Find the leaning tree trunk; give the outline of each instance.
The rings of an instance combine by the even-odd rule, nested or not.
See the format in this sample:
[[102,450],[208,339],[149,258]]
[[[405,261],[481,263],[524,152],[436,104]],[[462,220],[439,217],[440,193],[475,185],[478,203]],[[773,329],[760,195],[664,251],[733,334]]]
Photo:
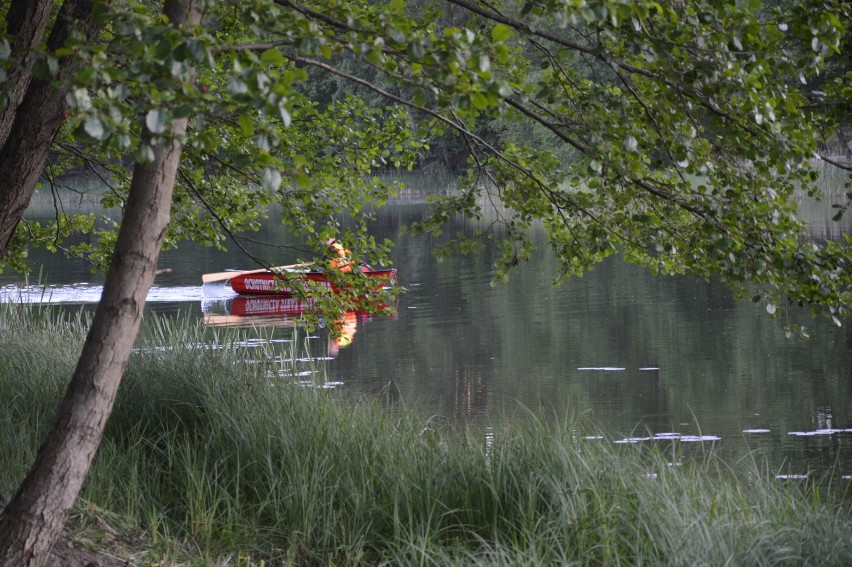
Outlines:
[[124,217],[100,302],[73,376],[52,427],[39,451],[31,470],[0,518],[0,551],[0,565],[18,565],[38,564],[52,548],[63,528],[96,452],[133,344],[137,334],[147,293],[152,283],[160,247],[168,225],[172,191],[180,150],[176,143],[171,148],[158,150],[152,163],[136,166]]
[[[30,85],[19,102],[6,108],[0,119],[0,259],[4,256],[12,236],[30,201],[38,178],[42,171],[54,140],[64,120],[67,107],[66,90],[55,86],[53,80],[34,80],[30,83],[28,74],[24,83]],[[97,35],[98,29],[92,18],[93,7],[92,0],[67,0],[62,6],[48,40],[48,50],[52,52],[64,45],[71,29],[81,30],[90,39]],[[59,63],[57,82],[61,85],[77,72],[80,64],[72,57],[63,57]]]
[[[97,450],[140,325],[147,293],[153,281],[159,252],[168,227],[173,189],[182,147],[175,141],[166,148],[156,148],[154,162],[136,165],[123,220],[100,302],[73,376],[54,422],[27,476],[0,518],[0,565],[37,565],[43,562],[60,535]],[[166,0],[166,12],[174,24],[200,22],[200,13],[192,0]],[[177,140],[185,133],[187,121],[182,119],[173,122],[173,139]]]
[[5,32],[13,40],[11,44],[11,58],[19,64],[9,71],[3,86],[7,99],[6,107],[0,108],[0,146],[2,146],[11,128],[17,108],[30,83],[32,68],[39,46],[42,41],[54,0],[12,0],[6,15],[7,26]]

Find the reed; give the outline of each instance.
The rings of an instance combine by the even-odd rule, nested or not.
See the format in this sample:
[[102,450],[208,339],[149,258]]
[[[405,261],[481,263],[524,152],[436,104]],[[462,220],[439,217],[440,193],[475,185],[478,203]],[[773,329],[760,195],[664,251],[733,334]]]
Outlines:
[[[829,486],[839,479],[781,481],[752,458],[725,464],[715,454],[618,446],[605,439],[586,439],[595,426],[576,418],[546,419],[521,411],[493,437],[441,428],[408,409],[390,411],[369,398],[354,399],[334,390],[306,388],[281,375],[290,358],[303,357],[307,342],[296,334],[275,353],[246,349],[246,333],[203,329],[190,322],[154,319],[148,321],[123,383],[105,438],[77,508],[73,533],[86,533],[107,523],[137,550],[145,548],[145,562],[232,565],[272,563],[312,565],[404,564],[409,565],[656,564],[848,564],[852,558],[852,519],[846,494]],[[24,473],[72,366],[87,321],[24,314],[19,308],[0,306],[0,397],[11,402],[0,405],[0,492],[8,495]]]

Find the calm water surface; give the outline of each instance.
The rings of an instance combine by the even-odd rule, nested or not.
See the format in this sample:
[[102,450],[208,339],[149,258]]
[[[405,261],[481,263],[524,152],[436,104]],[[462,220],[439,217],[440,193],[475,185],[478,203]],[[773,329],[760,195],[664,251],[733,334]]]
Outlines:
[[[557,264],[547,251],[514,272],[508,285],[492,287],[494,251],[437,261],[430,251],[450,237],[403,236],[401,226],[426,214],[423,205],[399,205],[382,210],[372,228],[373,235],[398,242],[393,257],[404,288],[395,317],[353,320],[351,345],[336,349],[323,329],[307,335],[305,357],[325,362],[331,386],[419,408],[439,422],[494,426],[523,407],[557,418],[569,414],[589,415],[617,443],[702,443],[738,456],[747,448],[768,456],[779,475],[805,475],[831,468],[852,476],[852,331],[797,313],[789,315],[813,330],[807,342],[786,338],[782,321],[770,319],[762,305],[735,302],[722,286],[681,277],[657,277],[613,257],[585,276],[555,289],[549,285]],[[149,309],[168,314],[182,313],[193,318],[227,315],[238,301],[225,285],[200,286],[200,274],[231,268],[255,268],[240,256],[187,245],[163,254],[160,267],[174,270],[158,278],[149,298]],[[43,265],[41,279],[51,287],[19,290],[21,275],[0,273],[0,300],[48,301],[70,306],[85,303],[90,308],[99,298],[101,280],[87,272],[86,266],[33,252],[33,263]],[[271,223],[256,237],[279,243],[293,240],[282,228]],[[279,315],[276,340],[286,341],[297,316]],[[290,263],[296,258],[255,248],[276,264]],[[453,228],[468,231],[475,226],[459,218]],[[298,381],[310,376],[310,370],[295,372]],[[252,330],[264,341],[269,330]]]

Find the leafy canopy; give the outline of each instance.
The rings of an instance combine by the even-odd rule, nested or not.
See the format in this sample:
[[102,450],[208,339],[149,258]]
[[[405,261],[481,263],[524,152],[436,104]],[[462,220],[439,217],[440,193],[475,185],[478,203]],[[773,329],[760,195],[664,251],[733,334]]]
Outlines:
[[[812,304],[839,322],[852,304],[849,234],[840,241],[815,242],[797,215],[797,195],[821,198],[813,163],[823,141],[850,115],[850,70],[835,62],[849,56],[851,7],[841,0],[804,0],[770,8],[756,1],[569,0],[405,2],[251,0],[208,2],[203,27],[177,31],[148,3],[119,0],[97,5],[104,32],[93,44],[72,35],[63,49],[42,55],[37,71],[49,77],[60,57],[79,57],[85,64],[67,87],[73,107],[57,146],[61,158],[51,169],[90,163],[110,179],[103,205],[122,206],[127,188],[126,160],[146,161],[174,118],[192,118],[167,246],[186,238],[223,247],[226,237],[255,228],[274,202],[282,206],[282,219],[303,239],[298,254],[321,250],[321,240],[336,232],[359,256],[385,260],[389,244],[370,239],[365,205],[384,203],[398,187],[379,182],[375,174],[390,167],[417,167],[437,138],[454,132],[469,154],[466,185],[454,196],[434,200],[433,217],[412,229],[438,232],[450,214],[479,215],[485,203],[500,205],[506,231],[490,234],[504,250],[495,279],[505,281],[511,268],[534,253],[527,229],[541,222],[561,263],[557,280],[581,273],[615,252],[661,273],[691,273],[704,278],[718,277],[740,294],[765,301],[770,312],[785,301]],[[60,248],[64,237],[79,230],[97,232],[98,241],[67,248],[101,265],[112,247],[112,228],[87,217],[60,214],[48,227],[23,222],[16,243],[20,254],[29,240]],[[451,247],[466,250],[484,241],[461,234]],[[338,216],[343,210],[356,214],[354,228],[343,232]],[[10,67],[8,39],[0,43],[0,62]],[[837,201],[838,220],[851,200],[848,192]],[[20,268],[23,257],[10,255],[6,262]],[[831,161],[848,176],[849,162]],[[819,103],[810,85],[820,78]]]

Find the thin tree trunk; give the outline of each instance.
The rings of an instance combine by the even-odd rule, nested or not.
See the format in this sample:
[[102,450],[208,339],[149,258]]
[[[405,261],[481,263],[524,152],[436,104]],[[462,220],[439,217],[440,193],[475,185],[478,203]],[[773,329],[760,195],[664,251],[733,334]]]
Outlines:
[[[54,139],[65,120],[67,106],[65,89],[56,88],[51,80],[35,80],[30,83],[24,97],[16,107],[13,121],[0,149],[0,259],[4,256],[14,232],[30,202],[37,180],[43,169]],[[99,29],[92,19],[93,0],[68,0],[63,4],[48,41],[48,49],[53,52],[64,44],[71,29],[82,29],[88,38],[94,38]],[[59,62],[59,82],[65,81],[77,71],[79,65],[73,57],[64,57]]]
[[[0,517],[0,565],[37,565],[43,562],[60,535],[94,457],[113,406],[116,393],[137,335],[147,294],[154,278],[158,256],[169,223],[172,195],[182,147],[176,140],[186,132],[187,120],[181,119],[173,122],[174,141],[168,148],[156,148],[154,162],[136,165],[124,216],[101,299],[75,371],[52,427],[22,485]],[[200,22],[200,12],[191,0],[166,0],[166,11],[174,25]]]

